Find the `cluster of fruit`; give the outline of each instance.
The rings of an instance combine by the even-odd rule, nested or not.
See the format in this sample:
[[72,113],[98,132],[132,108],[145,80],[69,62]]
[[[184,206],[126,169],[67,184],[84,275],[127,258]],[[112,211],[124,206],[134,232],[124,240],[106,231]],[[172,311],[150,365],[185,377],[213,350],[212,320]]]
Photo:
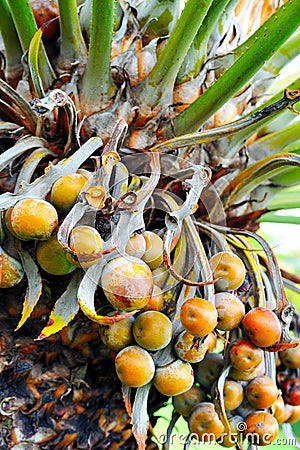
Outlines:
[[[190,298],[183,303],[180,312],[181,332],[172,337],[172,324],[166,314],[156,310],[158,306],[150,303],[144,307],[153,310],[143,311],[136,316],[102,328],[101,335],[105,344],[116,353],[115,364],[118,377],[128,387],[140,387],[152,381],[156,389],[162,394],[173,397],[173,404],[176,411],[188,420],[190,431],[204,441],[213,437],[226,447],[234,446],[242,438],[256,439],[258,445],[269,445],[278,435],[278,424],[283,422],[292,423],[300,419],[299,378],[287,378],[280,384],[281,394],[273,374],[266,375],[268,368],[264,351],[278,342],[281,336],[281,325],[277,316],[272,310],[261,307],[252,308],[246,313],[242,300],[231,292],[237,290],[246,278],[244,264],[236,254],[226,251],[213,256],[210,261],[216,283],[215,305],[202,298]],[[300,347],[296,346],[279,352],[278,363],[289,369],[298,369],[300,365]],[[223,385],[222,397],[228,428],[216,410],[214,402],[218,381],[225,367],[230,369]],[[157,353],[153,353],[168,346],[172,346],[174,358],[170,363],[156,367]],[[226,333],[235,331],[237,337],[230,343],[225,341]],[[220,338],[226,343],[220,352]],[[237,330],[243,330],[243,334],[239,338]]]
[[[227,246],[226,250],[213,254],[209,261],[215,293],[210,300],[200,297],[200,287],[195,295],[190,295],[188,288],[181,304],[169,312],[165,304],[167,288],[162,274],[167,270],[164,241],[157,232],[142,229],[130,236],[123,249],[110,249],[110,255],[99,273],[99,284],[112,310],[107,321],[100,326],[100,337],[115,359],[116,373],[123,385],[129,388],[138,388],[152,384],[163,395],[172,396],[175,410],[188,419],[190,431],[202,439],[212,435],[225,446],[235,445],[235,435],[241,422],[245,423],[244,437],[255,434],[259,436],[259,445],[265,445],[264,436],[268,433],[268,445],[277,437],[279,422],[295,422],[300,416],[299,378],[296,371],[300,368],[299,346],[279,351],[277,381],[269,356],[282,339],[282,325],[276,313],[271,309],[243,302],[243,289],[239,290],[245,281],[246,269],[242,259]],[[79,195],[84,196],[90,206],[97,210],[105,206],[105,192],[102,186],[91,186],[87,170],[62,176],[54,182],[46,200],[37,198],[22,198],[5,212],[5,225],[11,240],[34,241],[35,259],[42,270],[51,275],[67,275],[79,268],[87,271],[101,260],[106,251],[104,234],[96,225],[95,218],[75,222],[69,231],[67,245],[63,246],[58,236],[60,224],[76,204]],[[2,278],[0,287],[7,288],[18,284],[24,275],[20,261],[2,250]],[[177,231],[172,242],[172,252],[181,236]]]

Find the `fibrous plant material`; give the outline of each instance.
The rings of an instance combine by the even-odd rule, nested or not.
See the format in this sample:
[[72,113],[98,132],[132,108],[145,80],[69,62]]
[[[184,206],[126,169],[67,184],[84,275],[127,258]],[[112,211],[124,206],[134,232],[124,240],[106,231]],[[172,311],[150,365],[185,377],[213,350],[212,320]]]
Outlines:
[[[155,423],[160,406],[171,396],[173,411],[162,448],[171,448],[172,430],[180,416],[185,418],[189,428],[185,449],[195,436],[203,443],[208,435],[219,442],[243,448],[256,433],[259,446],[275,441],[280,423],[289,437],[292,432],[291,423],[299,420],[299,365],[295,361],[299,346],[299,317],[285,290],[285,285],[299,294],[297,277],[281,271],[271,246],[255,232],[269,209],[280,203],[283,188],[297,183],[300,165],[297,112],[300,93],[298,77],[274,79],[297,54],[300,0],[284,2],[204,1],[187,0],[182,7],[178,1],[113,1],[100,0],[44,2],[0,0],[0,27],[6,64],[0,75],[1,212],[0,243],[1,334],[0,339],[0,412],[2,448],[29,449],[156,449],[160,444],[155,435]],[[289,204],[299,206],[298,197]]]

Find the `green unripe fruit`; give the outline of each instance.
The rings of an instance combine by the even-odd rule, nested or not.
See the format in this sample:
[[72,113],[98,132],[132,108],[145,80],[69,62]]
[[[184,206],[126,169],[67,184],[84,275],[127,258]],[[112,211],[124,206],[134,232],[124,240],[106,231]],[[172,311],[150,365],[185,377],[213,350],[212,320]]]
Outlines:
[[58,241],[56,235],[51,237],[46,241],[40,241],[37,246],[36,251],[36,258],[39,265],[44,271],[50,274],[55,275],[63,275],[67,274],[71,272],[75,269],[75,266],[71,264],[68,258],[66,253]]

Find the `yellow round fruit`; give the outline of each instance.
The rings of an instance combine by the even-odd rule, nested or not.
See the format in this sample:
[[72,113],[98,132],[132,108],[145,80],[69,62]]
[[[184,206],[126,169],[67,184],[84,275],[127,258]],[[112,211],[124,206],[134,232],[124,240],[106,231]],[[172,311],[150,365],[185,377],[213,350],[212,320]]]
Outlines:
[[164,314],[158,311],[145,311],[140,314],[136,319],[133,326],[133,334],[136,341],[140,346],[148,350],[154,351],[159,350],[167,346],[171,340],[172,336],[172,324],[169,318]]
[[220,292],[215,295],[215,306],[217,310],[218,317],[218,321],[217,328],[223,331],[229,331],[234,329],[238,327],[243,318],[245,314],[245,308],[242,302],[236,296],[231,293],[227,292]]
[[209,262],[213,272],[213,278],[217,280],[215,284],[215,288],[219,291],[229,291],[237,289],[244,281],[246,273],[245,267],[242,260],[235,254],[231,252],[225,251],[213,255]]
[[198,337],[202,337],[207,335],[213,331],[217,324],[218,315],[215,306],[211,303],[204,299],[195,297],[190,299],[186,300],[183,304],[180,311],[180,319],[183,326],[187,332],[193,335]]
[[146,263],[139,259],[134,257],[117,257],[106,264],[102,272],[101,279],[101,285],[106,296],[110,303],[117,309],[127,311],[131,311],[137,309],[142,309],[148,302],[152,294],[153,286],[153,282],[151,270]]
[[155,366],[152,358],[150,354],[145,350],[135,345],[123,348],[117,355],[115,359],[115,366],[117,375],[121,382],[130,387],[139,387],[144,385],[151,381],[154,375],[155,371]]
[[7,253],[4,249],[0,248],[1,267],[0,278],[0,288],[9,288],[14,286],[18,284],[22,279],[24,275],[24,271],[22,266],[20,262]]
[[245,438],[253,445],[264,446],[270,445],[274,441],[278,434],[279,427],[277,421],[273,415],[266,411],[255,411],[247,416],[244,421],[246,426],[244,433]]
[[163,291],[158,286],[154,284],[152,293],[149,301],[145,306],[142,311],[150,310],[154,310],[159,311],[163,308],[164,304],[164,302]]
[[131,316],[107,326],[101,326],[100,331],[100,336],[104,344],[111,350],[115,352],[119,352],[122,349],[134,343],[133,334],[133,330],[134,318]]
[[213,441],[221,436],[224,431],[224,426],[219,418],[217,413],[213,404],[209,402],[202,402],[195,406],[192,410],[189,416],[188,421],[190,431],[198,436],[201,442],[209,442]]
[[58,209],[62,211],[66,211],[70,210],[75,203],[78,196],[87,182],[87,178],[81,174],[77,173],[61,176],[53,185],[51,191],[51,195],[50,200],[53,205]]
[[51,235],[58,223],[58,216],[55,208],[47,201],[39,199],[23,199],[16,203],[16,205],[12,208],[6,218],[8,227],[17,238],[25,241],[33,239],[40,240],[44,240],[49,239]]
[[174,345],[174,349],[178,357],[184,361],[192,363],[198,363],[203,360],[208,350],[208,345],[206,342],[207,337],[203,342],[198,338],[185,331],[183,331],[176,337]]
[[94,228],[90,226],[84,225],[79,225],[72,229],[69,240],[70,249],[76,254],[76,258],[70,255],[68,256],[73,264],[78,267],[89,267],[97,262],[100,257],[98,253],[102,251],[102,240],[98,231]]
[[153,382],[157,390],[164,395],[169,396],[179,395],[188,390],[192,387],[194,380],[194,376],[192,366],[187,362],[177,359],[169,364],[161,367],[157,367],[156,370]]
[[177,395],[172,398],[173,405],[176,411],[180,414],[184,416],[188,416],[195,405],[205,400],[205,395],[204,391],[195,385],[194,385],[188,390],[181,394]]

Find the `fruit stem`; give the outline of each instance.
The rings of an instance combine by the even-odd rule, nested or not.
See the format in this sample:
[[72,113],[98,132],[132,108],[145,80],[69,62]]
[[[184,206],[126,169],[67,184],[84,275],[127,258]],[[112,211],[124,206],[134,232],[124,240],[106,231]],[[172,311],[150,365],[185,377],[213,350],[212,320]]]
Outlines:
[[176,23],[165,46],[159,55],[156,64],[148,76],[137,85],[136,90],[141,98],[141,104],[149,108],[155,106],[159,103],[164,104],[172,102],[172,98],[173,88],[178,71],[190,46],[210,7],[212,0],[187,0],[187,1],[180,17]]
[[[28,0],[7,0],[11,13],[18,35],[21,45],[23,52],[27,52],[32,38],[37,30],[35,19]],[[39,66],[41,78],[43,82],[44,87],[47,88],[51,85],[55,78],[55,75],[49,61],[45,50],[42,43],[39,54]]]
[[201,25],[189,50],[184,59],[177,76],[176,84],[180,84],[189,80],[197,76],[198,75],[207,56],[207,47],[210,36],[215,27],[218,20],[226,7],[231,0],[213,0],[213,1]]
[[110,61],[112,41],[114,12],[114,0],[94,0],[92,10],[91,32],[88,59],[85,72],[82,79],[82,85],[80,94],[82,113],[89,115],[102,109],[111,97],[114,91],[114,86],[111,75]]
[[[176,135],[184,134],[187,130],[192,131],[196,131],[203,124],[235,94],[245,85],[284,42],[292,35],[299,25],[299,0],[292,0],[286,3],[267,20],[244,44],[245,50],[229,69],[224,72],[217,81],[185,110],[175,118],[173,124]],[[168,124],[164,131],[165,136],[170,135],[170,127]]]
[[62,70],[72,70],[72,66],[76,64],[79,68],[86,63],[86,46],[81,31],[77,11],[77,5],[76,0],[58,0],[60,19],[60,27],[61,41],[60,54],[58,58],[58,67]]
[[17,82],[21,77],[23,69],[22,64],[21,66],[22,49],[9,7],[6,0],[0,0],[0,31],[3,41],[5,49],[6,59],[5,76],[7,81],[13,85],[13,87],[16,87]]

